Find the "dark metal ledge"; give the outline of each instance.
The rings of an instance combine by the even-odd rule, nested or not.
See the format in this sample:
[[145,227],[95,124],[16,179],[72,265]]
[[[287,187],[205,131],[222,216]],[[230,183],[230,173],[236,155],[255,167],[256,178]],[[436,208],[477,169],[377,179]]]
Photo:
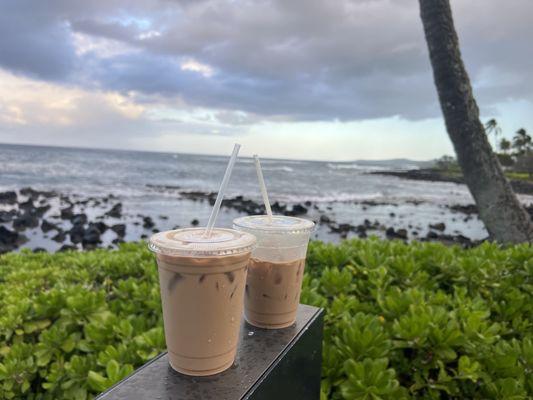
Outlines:
[[150,399],[173,400],[237,400],[246,399],[250,400],[319,399],[321,368],[323,309],[300,304],[296,322],[293,326],[279,330],[267,330],[254,327],[243,321],[240,342],[235,364],[229,369],[220,374],[209,377],[191,377],[177,373],[169,367],[166,352],[160,355],[96,398],[102,400],[125,400]]

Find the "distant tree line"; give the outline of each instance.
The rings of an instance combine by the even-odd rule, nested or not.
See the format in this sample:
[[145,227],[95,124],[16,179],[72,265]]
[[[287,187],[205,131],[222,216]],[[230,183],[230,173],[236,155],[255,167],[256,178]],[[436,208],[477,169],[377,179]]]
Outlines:
[[531,137],[523,127],[517,130],[511,140],[504,137],[500,139],[502,134],[502,130],[495,119],[490,119],[485,125],[485,130],[488,136],[492,135],[494,139],[496,153],[501,165],[510,169],[516,172],[527,173],[531,178],[533,175],[533,141]]
[[[533,137],[527,133],[526,129],[522,128],[518,129],[510,140],[502,136],[502,131],[496,119],[491,119],[485,123],[485,131],[489,139],[493,138],[495,152],[501,165],[509,171],[528,174],[530,178],[533,178]],[[454,156],[443,155],[440,159],[436,160],[436,167],[441,170],[450,171],[461,170]]]

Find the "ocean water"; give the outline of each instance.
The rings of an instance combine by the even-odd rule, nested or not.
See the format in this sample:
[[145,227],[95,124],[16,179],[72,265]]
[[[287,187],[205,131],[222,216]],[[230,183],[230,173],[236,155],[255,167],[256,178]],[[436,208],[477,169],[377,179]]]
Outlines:
[[[186,226],[196,217],[202,225],[209,218],[210,206],[205,202],[194,202],[181,197],[179,191],[217,191],[229,157],[168,153],[62,148],[38,146],[0,145],[0,190],[17,189],[28,186],[44,190],[55,190],[65,194],[86,197],[113,194],[123,203],[125,218],[132,224],[139,214],[153,216],[159,230],[169,229],[177,225]],[[462,221],[464,216],[451,213],[446,206],[453,204],[471,204],[473,200],[465,186],[451,183],[412,181],[386,176],[370,175],[369,172],[381,169],[406,169],[417,167],[409,162],[382,163],[328,162],[262,159],[263,170],[271,200],[292,204],[310,201],[317,205],[310,210],[309,218],[317,220],[323,213],[341,223],[359,224],[367,219],[398,228],[418,228],[424,235],[428,224],[443,221],[447,224],[447,233],[461,233],[473,239],[479,239],[487,236],[482,223],[475,218],[467,222]],[[228,189],[228,196],[240,195],[257,201],[261,199],[252,159],[240,157],[236,165]],[[230,226],[232,219],[240,215],[236,210],[222,209],[218,222],[219,226]],[[318,226],[315,238],[337,241],[339,236],[330,233],[326,226]],[[40,245],[50,248],[55,246],[45,240],[36,232],[26,247]],[[142,227],[133,225],[128,228],[127,240],[137,240],[143,232]],[[98,208],[84,210],[90,217],[102,212]],[[374,201],[381,204],[376,206],[363,205],[363,201]],[[533,200],[524,196],[522,201],[529,202]],[[161,190],[166,185],[174,188]],[[162,220],[161,215],[170,217]]]
[[[0,187],[16,189],[26,185],[42,189],[54,189],[62,192],[89,195],[106,192],[125,197],[142,197],[154,195],[152,186],[177,186],[184,190],[217,191],[229,157],[166,153],[64,148],[36,146],[0,145]],[[365,165],[350,163],[261,159],[264,174],[272,201],[295,202],[310,201],[321,202],[374,200],[399,202],[412,199],[440,202],[470,202],[470,197],[465,188],[455,184],[405,181],[392,177],[368,175],[367,172],[382,169],[404,169],[417,167],[411,163],[388,165],[381,163]],[[237,162],[228,189],[228,196],[241,195],[247,198],[260,199],[253,159],[240,157]]]

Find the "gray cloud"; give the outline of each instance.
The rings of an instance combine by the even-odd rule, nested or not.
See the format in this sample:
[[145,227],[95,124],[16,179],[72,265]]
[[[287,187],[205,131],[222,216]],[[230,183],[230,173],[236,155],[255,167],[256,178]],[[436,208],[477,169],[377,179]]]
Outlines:
[[[439,115],[426,49],[418,14],[418,2],[411,0],[354,0],[172,1],[96,1],[77,3],[66,1],[45,2],[8,2],[0,16],[0,66],[15,72],[78,85],[171,98],[179,97],[189,105],[231,111],[243,111],[257,116],[295,120],[352,120],[398,116],[410,119],[421,119]],[[467,2],[453,2],[465,58],[483,110],[509,98],[533,99],[532,69],[533,59],[528,56],[533,27],[529,20],[533,4],[526,0],[509,0],[504,9],[498,0],[474,0]],[[128,49],[121,54],[105,55],[93,50],[78,54],[72,39],[74,33],[121,43]],[[213,75],[206,76],[194,71],[181,70],[181,63],[189,58],[212,67]]]

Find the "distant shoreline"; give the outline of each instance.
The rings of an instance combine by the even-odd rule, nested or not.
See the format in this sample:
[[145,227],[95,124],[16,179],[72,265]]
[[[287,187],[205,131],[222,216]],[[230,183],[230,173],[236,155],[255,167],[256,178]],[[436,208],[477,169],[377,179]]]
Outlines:
[[[427,168],[423,169],[415,169],[403,171],[386,170],[384,171],[372,171],[367,174],[374,175],[394,176],[399,178],[422,181],[441,182],[447,182],[459,184],[465,184],[463,177],[459,175],[446,175],[443,171],[432,168]],[[510,182],[513,189],[517,194],[533,195],[533,182],[530,181],[511,179]]]
[[[229,154],[215,154],[195,153],[191,152],[187,153],[181,152],[177,149],[176,151],[166,151],[138,149],[110,148],[67,146],[43,144],[12,143],[0,142],[0,146],[45,148],[63,150],[78,150],[104,152],[133,152],[140,153],[159,154],[198,157],[229,157]],[[296,158],[262,157],[260,159],[283,162],[292,162],[290,161],[303,162],[330,163],[347,164],[359,164],[362,166],[368,165],[396,163],[406,163],[422,167],[434,164],[434,160],[416,160],[404,158],[379,159],[375,160],[369,159],[341,160],[322,159],[320,160],[314,159]],[[252,159],[251,156],[242,155],[238,158],[247,159]]]

